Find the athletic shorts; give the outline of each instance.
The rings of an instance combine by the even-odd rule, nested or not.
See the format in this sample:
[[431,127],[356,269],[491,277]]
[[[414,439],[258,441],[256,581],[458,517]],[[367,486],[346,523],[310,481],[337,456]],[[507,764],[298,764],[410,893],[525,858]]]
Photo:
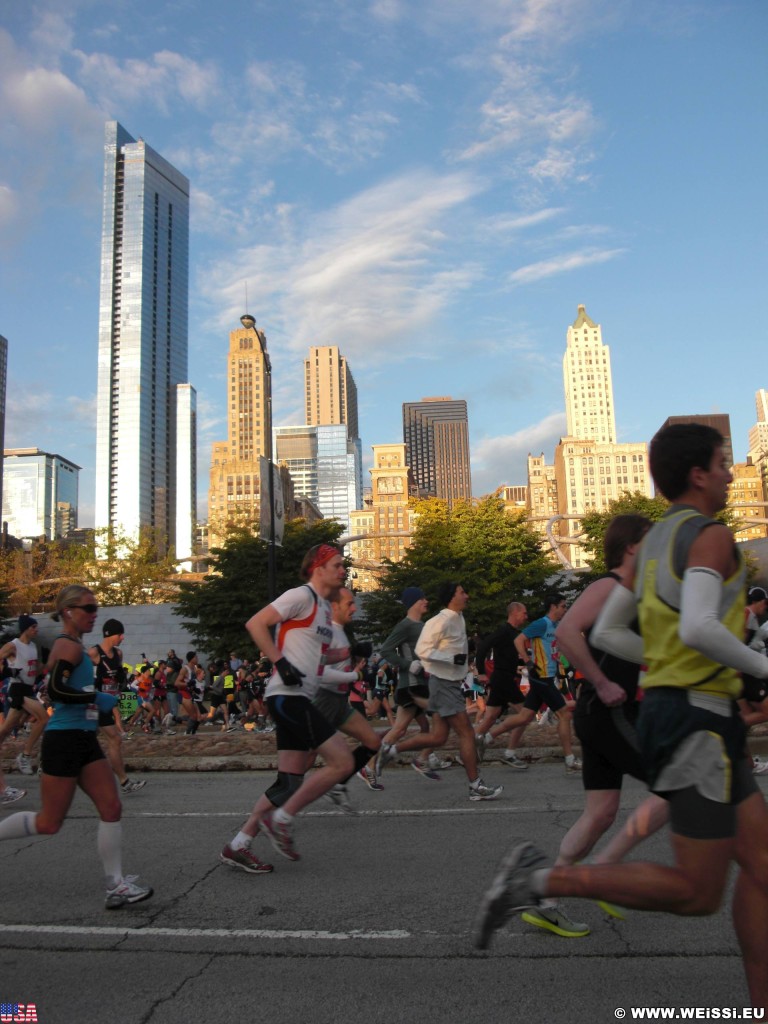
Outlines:
[[116,725],[112,712],[106,712],[98,711],[98,727],[103,728]]
[[556,684],[554,678],[529,679],[530,687],[523,703],[524,707],[529,710],[537,711],[542,704],[546,704],[554,713],[565,707],[566,701]]
[[28,683],[17,680],[13,680],[9,685],[8,696],[11,708],[17,710],[23,710],[23,702],[25,698],[34,699],[35,695],[33,685]]
[[429,681],[429,711],[434,714],[438,714],[444,719],[460,713],[466,713],[466,697],[461,688],[461,680],[446,680],[431,674]]
[[574,730],[581,744],[583,765],[582,775],[584,790],[621,790],[623,775],[629,775],[641,781],[646,781],[645,766],[640,752],[636,726],[640,705],[635,701],[630,701],[618,707],[610,708],[603,703],[591,687],[587,690],[582,689],[576,704],[573,721]]
[[419,684],[415,686],[396,689],[394,695],[395,705],[407,709],[414,708],[420,713],[424,713],[425,709],[414,700],[414,696],[429,701],[429,686],[426,684]]
[[106,758],[98,742],[95,730],[46,729],[43,734],[41,744],[40,767],[44,774],[59,777],[78,778],[83,768],[91,763]]
[[737,805],[758,790],[746,752],[746,729],[734,701],[683,689],[663,687],[646,690],[638,723],[638,733],[650,789],[670,802],[670,824],[674,833],[697,839],[720,839],[733,837],[736,833]]
[[227,700],[224,694],[211,694],[209,699],[211,708],[217,708],[225,704],[226,704]]
[[353,709],[350,705],[347,694],[334,692],[327,688],[320,687],[312,702],[326,720],[330,724],[337,730],[341,728],[354,713]]
[[289,696],[278,694],[267,698],[267,707],[274,723],[277,746],[277,750],[293,750],[308,751],[317,749],[335,734],[336,730],[307,698],[298,696]]
[[520,705],[524,703],[525,697],[519,686],[519,676],[502,675],[494,672],[490,677],[488,695],[486,703],[488,707],[497,707],[503,710],[509,705]]

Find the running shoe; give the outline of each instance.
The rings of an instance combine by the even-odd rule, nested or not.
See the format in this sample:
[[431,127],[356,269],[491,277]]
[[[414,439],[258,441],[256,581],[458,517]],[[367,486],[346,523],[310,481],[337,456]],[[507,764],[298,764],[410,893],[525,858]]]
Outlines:
[[269,873],[273,871],[273,866],[260,860],[248,847],[243,847],[235,851],[227,844],[220,853],[220,861],[229,866],[240,869],[249,873]]
[[274,849],[284,857],[292,861],[297,861],[301,858],[294,845],[290,826],[284,823],[274,821],[273,812],[263,817],[259,824],[260,829],[273,845]]
[[396,754],[392,745],[382,743],[382,744],[376,757],[374,769],[377,781],[380,777],[383,769],[386,765],[395,760]]
[[522,912],[522,920],[529,924],[549,931],[561,937],[582,937],[588,935],[590,930],[587,924],[572,921],[564,911],[559,906],[549,907],[540,907]]
[[513,753],[506,751],[502,758],[503,763],[513,768],[520,770],[527,770],[529,767],[528,763],[519,758]]
[[17,768],[21,774],[30,776],[34,774],[31,757],[24,752],[20,752],[15,759],[15,763]]
[[120,786],[120,791],[127,794],[136,792],[142,789],[146,784],[146,780],[132,780],[128,777]]
[[768,774],[768,761],[760,759],[754,756],[753,760],[754,764],[753,765],[752,774],[757,776],[760,775],[764,775]]
[[117,909],[129,904],[141,902],[150,898],[153,894],[153,888],[138,885],[138,876],[130,875],[124,877],[118,885],[113,888],[107,890],[105,904],[106,909]]
[[5,806],[15,802],[23,798],[27,794],[27,790],[7,786],[0,794],[0,806]]
[[342,784],[337,784],[323,796],[329,800],[340,810],[347,814],[353,815],[357,813],[350,801],[348,794],[346,785]]
[[599,908],[610,917],[620,920],[626,920],[626,915],[623,909],[607,901],[597,900],[596,903]]
[[469,797],[470,801],[474,801],[493,800],[499,797],[503,790],[503,786],[490,787],[485,784],[482,779],[478,779],[476,784],[470,784],[469,789]]
[[578,758],[574,756],[570,762],[566,758],[565,767],[565,772],[567,775],[574,774],[581,774],[583,765],[582,761]]
[[490,887],[483,896],[475,923],[473,941],[478,949],[488,949],[493,933],[504,925],[516,911],[539,907],[541,901],[531,890],[530,880],[532,872],[547,865],[545,855],[529,842],[523,842],[513,847],[502,859]]
[[429,768],[436,771],[449,769],[452,765],[452,761],[449,759],[444,759],[435,753],[431,753],[428,758],[428,762]]
[[373,791],[382,791],[384,787],[376,778],[374,771],[369,766],[365,766],[355,774]]
[[165,729],[169,729],[175,722],[173,714],[169,712],[163,717],[161,725]]
[[440,781],[440,775],[435,771],[430,768],[428,763],[421,762],[417,757],[411,763],[412,768],[418,773],[424,777],[432,781]]

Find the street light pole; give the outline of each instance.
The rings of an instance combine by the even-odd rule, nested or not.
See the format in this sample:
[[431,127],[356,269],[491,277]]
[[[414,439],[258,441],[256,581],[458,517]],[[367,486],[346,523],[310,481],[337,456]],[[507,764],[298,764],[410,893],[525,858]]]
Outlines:
[[[269,535],[268,546],[268,602],[272,602],[276,595],[276,555],[275,532],[275,509],[274,498],[272,424],[272,371],[270,358],[267,350],[266,335],[257,328],[255,318],[249,314],[244,314],[240,319],[245,330],[253,330],[257,338],[264,363],[266,382],[265,431],[266,437],[266,455],[268,466]],[[260,480],[260,489],[264,482]]]

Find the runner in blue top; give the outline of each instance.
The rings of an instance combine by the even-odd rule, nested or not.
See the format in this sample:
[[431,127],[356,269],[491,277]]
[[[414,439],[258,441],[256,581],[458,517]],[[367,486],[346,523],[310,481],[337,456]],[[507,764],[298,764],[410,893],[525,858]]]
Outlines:
[[90,797],[99,814],[97,846],[106,877],[106,908],[114,909],[152,897],[153,889],[139,885],[135,876],[123,876],[121,849],[121,805],[113,773],[96,739],[99,711],[109,711],[116,702],[115,696],[95,690],[93,663],[83,648],[82,637],[93,629],[99,607],[92,592],[84,586],[70,584],[59,593],[53,618],[62,622],[62,630],[54,643],[44,670],[49,673],[48,693],[54,707],[54,713],[44,731],[41,750],[41,808],[40,812],[18,812],[0,822],[0,840],[26,838],[32,835],[52,835],[60,830],[78,786]]

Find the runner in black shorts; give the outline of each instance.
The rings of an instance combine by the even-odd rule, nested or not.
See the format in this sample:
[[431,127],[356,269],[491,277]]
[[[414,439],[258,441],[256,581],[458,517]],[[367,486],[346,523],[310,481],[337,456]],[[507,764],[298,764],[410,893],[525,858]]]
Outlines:
[[[476,664],[479,671],[479,681],[483,683],[488,681],[489,687],[485,711],[475,724],[476,743],[479,760],[483,757],[486,735],[500,716],[511,706],[515,714],[524,703],[525,697],[520,688],[520,671],[522,664],[515,642],[528,618],[525,605],[514,600],[507,606],[507,620],[498,630],[480,640],[476,653]],[[514,749],[506,749],[503,758],[504,762],[514,768],[524,770],[528,768],[528,764],[516,756]],[[486,660],[492,651],[493,657],[493,669],[489,680],[485,670]]]
[[55,640],[45,670],[49,673],[48,692],[55,708],[43,735],[41,758],[41,808],[40,812],[19,812],[0,822],[0,839],[26,839],[33,835],[54,835],[61,829],[78,787],[91,799],[99,815],[97,847],[106,878],[106,908],[113,909],[148,899],[153,889],[139,885],[135,876],[124,877],[122,870],[121,837],[121,805],[113,773],[97,741],[99,711],[107,712],[116,705],[116,696],[95,690],[93,664],[83,648],[82,636],[92,630],[99,609],[93,593],[82,585],[69,585],[58,594],[54,619],[62,619],[62,632]]

